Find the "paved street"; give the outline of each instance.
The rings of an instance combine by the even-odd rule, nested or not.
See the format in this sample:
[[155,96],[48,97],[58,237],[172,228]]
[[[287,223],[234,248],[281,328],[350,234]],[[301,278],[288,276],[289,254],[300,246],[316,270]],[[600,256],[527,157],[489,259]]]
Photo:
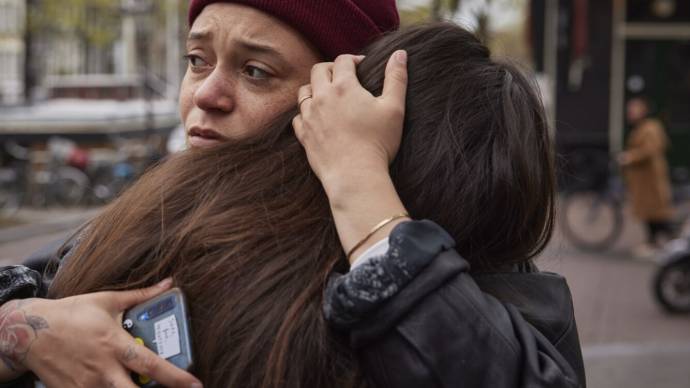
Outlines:
[[0,265],[6,265],[18,263],[29,254],[37,250],[48,243],[66,236],[97,213],[99,209],[58,209],[54,210],[21,210],[15,217],[14,225],[9,223],[0,229]]
[[[627,222],[621,240],[611,251],[596,255],[582,253],[569,246],[557,233],[551,245],[538,261],[542,269],[561,273],[567,277],[573,293],[577,319],[588,374],[588,388],[690,388],[690,316],[670,316],[661,311],[652,298],[651,281],[655,268],[654,264],[631,260],[628,249],[643,237],[639,226],[632,222]],[[93,214],[93,210],[87,212],[57,213],[47,216],[48,226],[22,226],[32,237],[22,238],[7,232],[7,228],[0,230],[0,264],[18,263],[25,254],[67,233],[64,229],[71,229]]]
[[70,232],[61,231],[61,232],[45,234],[2,244],[0,244],[0,266],[10,265],[20,263],[24,257],[31,253],[48,244],[59,239],[63,239],[67,237]]
[[577,322],[585,360],[589,388],[690,388],[690,316],[671,316],[663,312],[654,301],[652,291],[652,280],[656,267],[653,263],[632,260],[629,249],[643,239],[644,235],[639,225],[630,221],[629,216],[622,237],[610,251],[599,254],[583,253],[569,246],[558,231],[550,246],[538,261],[540,268],[564,274],[568,279],[574,299]]

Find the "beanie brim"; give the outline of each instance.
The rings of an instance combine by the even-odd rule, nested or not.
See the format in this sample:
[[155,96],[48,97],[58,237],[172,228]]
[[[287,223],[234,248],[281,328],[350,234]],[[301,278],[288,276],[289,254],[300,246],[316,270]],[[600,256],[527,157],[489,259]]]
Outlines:
[[367,45],[386,32],[397,29],[399,25],[399,18],[394,1],[380,1],[381,4],[376,7],[369,6],[366,12],[353,0],[312,0],[308,1],[292,0],[192,0],[189,12],[189,21],[190,27],[202,11],[208,4],[219,2],[230,2],[248,6],[266,13],[284,22],[302,34],[311,44],[317,48],[326,59],[330,60],[341,54],[357,54]]

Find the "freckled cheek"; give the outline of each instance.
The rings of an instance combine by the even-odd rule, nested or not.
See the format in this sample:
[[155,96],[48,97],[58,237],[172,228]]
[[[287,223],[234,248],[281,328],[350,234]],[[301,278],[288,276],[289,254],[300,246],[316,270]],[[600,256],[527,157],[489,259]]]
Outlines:
[[179,111],[182,124],[186,124],[189,115],[193,104],[193,92],[189,91],[182,90],[179,96]]
[[[254,117],[259,121],[266,124],[277,117],[281,114],[293,108],[296,104],[296,97],[292,98],[293,93],[288,92],[284,92],[277,95],[273,99],[262,101],[262,103],[256,104],[255,107]],[[296,96],[296,89],[294,92]]]
[[185,74],[185,76],[182,81],[179,94],[179,101],[178,105],[181,118],[183,124],[185,124],[194,104],[193,100],[195,91],[195,87],[193,82],[189,78],[189,74]]

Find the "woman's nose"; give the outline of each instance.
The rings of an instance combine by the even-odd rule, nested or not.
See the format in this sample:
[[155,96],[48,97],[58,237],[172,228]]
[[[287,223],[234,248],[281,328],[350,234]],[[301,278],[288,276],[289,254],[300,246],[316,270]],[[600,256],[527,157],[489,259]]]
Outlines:
[[194,93],[194,103],[201,109],[207,111],[217,111],[225,113],[229,113],[234,109],[235,103],[233,95],[233,83],[227,74],[222,74],[218,69],[206,77]]

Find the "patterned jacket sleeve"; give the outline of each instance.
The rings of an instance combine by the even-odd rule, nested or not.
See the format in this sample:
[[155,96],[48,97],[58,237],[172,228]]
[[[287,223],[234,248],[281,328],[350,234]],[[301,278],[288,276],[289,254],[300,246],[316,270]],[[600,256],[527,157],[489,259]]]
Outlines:
[[23,299],[44,296],[46,292],[40,273],[28,267],[21,265],[14,265],[0,268],[0,305],[14,299]]

